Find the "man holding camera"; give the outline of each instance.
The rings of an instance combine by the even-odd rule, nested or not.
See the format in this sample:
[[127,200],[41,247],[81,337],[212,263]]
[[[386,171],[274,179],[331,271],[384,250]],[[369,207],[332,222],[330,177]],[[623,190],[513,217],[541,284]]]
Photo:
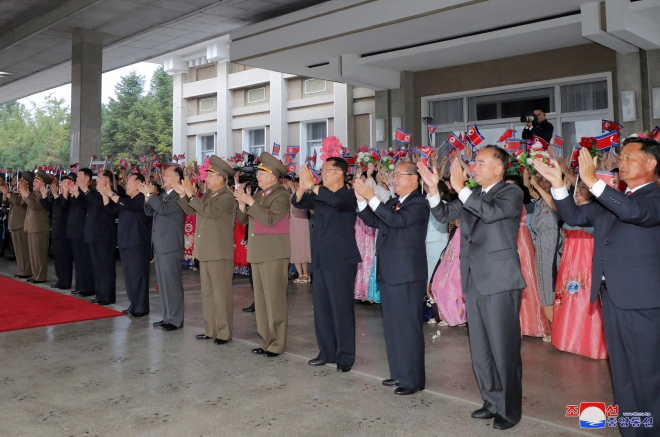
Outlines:
[[533,138],[533,136],[537,136],[550,143],[553,135],[554,127],[546,118],[546,112],[544,108],[540,107],[536,107],[533,111],[533,116],[522,116],[520,121],[525,122],[526,127],[523,129],[522,136],[522,140],[528,140]]

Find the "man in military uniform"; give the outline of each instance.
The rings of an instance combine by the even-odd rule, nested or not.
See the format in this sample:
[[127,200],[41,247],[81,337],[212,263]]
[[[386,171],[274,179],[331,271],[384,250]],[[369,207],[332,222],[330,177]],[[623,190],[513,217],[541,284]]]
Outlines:
[[196,197],[192,182],[187,178],[182,183],[173,179],[172,187],[180,196],[177,202],[187,214],[196,216],[196,230],[194,238],[194,257],[199,260],[199,266],[202,294],[203,313],[206,326],[205,334],[197,334],[196,339],[214,339],[215,344],[224,344],[232,340],[233,316],[233,298],[232,289],[234,254],[234,227],[237,205],[227,185],[228,179],[234,175],[233,169],[219,157],[212,155],[210,159],[210,165],[206,173],[206,191],[202,198]]
[[247,261],[251,263],[255,300],[255,306],[258,332],[262,339],[260,347],[254,349],[252,353],[274,357],[285,351],[288,318],[286,296],[288,281],[288,268],[290,256],[290,244],[288,219],[291,195],[287,190],[279,185],[278,180],[286,174],[286,169],[280,161],[269,153],[265,152],[261,154],[257,174],[257,178],[261,191],[253,196],[241,187],[233,194],[239,203],[238,217],[241,224],[248,227]]
[[27,282],[34,283],[42,283],[46,282],[47,278],[49,239],[50,222],[49,221],[49,213],[41,204],[42,194],[41,190],[47,185],[51,183],[51,177],[42,170],[39,170],[33,180],[33,189],[32,193],[26,186],[19,186],[19,191],[24,202],[27,206],[24,229],[27,235],[29,249],[32,278],[27,280]]
[[[45,183],[41,189],[41,198],[40,202],[44,209],[51,212],[50,232],[57,282],[51,285],[51,288],[56,288],[65,290],[71,288],[73,272],[73,257],[71,241],[67,236],[67,226],[70,203],[61,195],[60,182],[57,178],[52,178],[50,194],[48,194]],[[66,186],[66,178],[61,186]]]
[[[0,187],[3,194],[3,203],[9,206],[8,228],[11,234],[12,242],[18,267],[18,273],[14,276],[21,279],[28,278],[32,276],[27,235],[24,229],[27,206],[18,191],[11,193],[7,186]],[[18,179],[18,186],[30,190],[32,186],[33,175],[27,171],[23,173],[19,173],[14,178]],[[13,181],[11,186],[16,186]]]

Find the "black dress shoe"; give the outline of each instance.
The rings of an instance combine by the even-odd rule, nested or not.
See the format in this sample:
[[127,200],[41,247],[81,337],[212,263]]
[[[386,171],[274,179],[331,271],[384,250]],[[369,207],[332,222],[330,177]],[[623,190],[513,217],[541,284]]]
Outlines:
[[172,324],[165,324],[161,325],[162,330],[167,331],[173,331],[179,329],[178,327]]
[[51,283],[50,288],[57,289],[61,288],[59,284],[55,283],[56,284],[52,284]]
[[411,395],[416,393],[424,389],[423,387],[418,389],[409,389],[401,387],[398,387],[394,392],[395,395]]
[[149,312],[143,312],[141,313],[132,313],[131,315],[136,318],[142,317],[149,314]]
[[276,357],[280,355],[279,353],[269,352],[271,351],[266,351],[265,353],[267,357]]
[[337,367],[337,372],[341,371],[342,372],[348,372],[352,369],[352,365],[342,365],[338,364]]
[[387,379],[382,381],[382,385],[389,387],[398,387],[399,385],[399,381],[397,380],[391,379]]
[[262,355],[266,354],[266,351],[261,348],[256,348],[252,350],[252,353],[260,355]]
[[228,343],[231,340],[225,340],[217,338],[214,340],[214,344],[220,345]]
[[326,362],[319,358],[316,358],[308,361],[308,365],[313,366],[322,366],[327,364]]
[[212,337],[210,337],[204,334],[198,334],[194,336],[196,337],[194,338],[201,340],[205,340],[212,339]]
[[493,426],[494,429],[505,430],[509,429],[515,426],[515,424],[506,420],[498,414],[496,414],[494,419]]
[[34,283],[35,281],[34,279],[30,278],[31,279],[27,279],[26,282],[29,283]]
[[46,283],[48,281],[44,280],[42,281],[32,280],[27,281],[35,284],[37,284]]
[[78,292],[78,294],[82,297],[88,297],[93,296],[96,294],[94,293],[88,293]]
[[129,310],[127,309],[120,311],[124,314],[129,314]]
[[99,302],[98,299],[94,298],[95,299],[92,299],[88,302],[93,303],[97,303]]
[[165,324],[164,320],[160,320],[162,321],[154,322],[153,325],[155,327],[159,327]]
[[472,418],[479,419],[490,419],[496,416],[496,414],[492,412],[485,408],[481,408],[479,409],[474,411],[471,415]]
[[17,274],[13,276],[16,278],[22,279],[29,278],[31,277],[31,275],[21,275]]
[[109,302],[98,302],[97,300],[96,304],[102,306],[106,306],[112,304]]
[[243,312],[255,312],[255,305],[253,302],[251,305],[247,307],[242,309]]

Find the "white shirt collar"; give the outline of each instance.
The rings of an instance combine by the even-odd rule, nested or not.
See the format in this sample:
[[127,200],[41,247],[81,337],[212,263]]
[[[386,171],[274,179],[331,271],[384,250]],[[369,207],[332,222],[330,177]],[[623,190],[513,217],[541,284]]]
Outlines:
[[482,192],[486,193],[491,189],[498,183],[499,183],[499,181],[487,187],[483,188],[482,187]]
[[410,193],[402,197],[399,197],[399,203],[401,203],[402,204],[406,198],[410,195]]
[[173,190],[174,189],[170,189],[166,191],[166,195],[169,195]]
[[633,193],[638,190],[650,184],[654,183],[655,182],[651,182],[644,184],[637,187],[633,189],[627,188],[625,192],[627,193],[629,192],[633,192]]

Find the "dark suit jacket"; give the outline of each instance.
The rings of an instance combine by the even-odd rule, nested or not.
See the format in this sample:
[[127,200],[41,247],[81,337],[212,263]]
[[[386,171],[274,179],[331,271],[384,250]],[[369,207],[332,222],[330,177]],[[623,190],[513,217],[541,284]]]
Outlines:
[[65,201],[68,205],[67,234],[67,238],[74,240],[80,240],[84,239],[85,226],[87,210],[87,203],[83,198],[81,193],[78,198],[74,198],[73,196],[69,195],[68,199]]
[[602,194],[594,202],[578,207],[570,196],[555,203],[562,218],[570,226],[594,227],[594,248],[592,274],[591,302],[594,302],[598,295],[602,277],[606,278],[608,293],[613,303],[618,307],[624,309],[644,309],[660,307],[660,188],[655,182],[636,191],[629,196],[608,186]]
[[173,189],[169,195],[164,191],[157,196],[153,195],[144,203],[144,211],[146,215],[153,217],[152,230],[152,236],[151,240],[154,252],[161,254],[184,250],[184,235],[185,213],[181,207],[177,202],[179,196]]
[[366,225],[379,230],[376,247],[378,277],[388,285],[397,285],[410,282],[421,281],[427,281],[426,236],[429,218],[429,206],[424,196],[415,190],[407,197],[397,211],[398,198],[391,199],[385,204],[381,203],[375,211],[368,206],[358,214]]
[[149,245],[150,239],[150,226],[151,218],[146,215],[144,211],[144,195],[140,193],[132,198],[128,196],[121,196],[116,203],[111,200],[108,204],[103,207],[108,214],[119,217],[117,236],[118,248],[123,249],[138,245]]
[[299,202],[296,201],[296,195],[294,194],[291,202],[294,207],[302,209],[314,210],[314,222],[312,262],[314,269],[331,269],[352,264],[356,264],[362,261],[356,242],[355,229],[357,202],[354,192],[345,185],[335,192],[320,186],[318,194],[308,193],[304,194]]
[[104,211],[102,195],[94,188],[90,188],[88,194],[80,193],[79,198],[86,203],[87,208],[84,232],[84,243],[109,242],[109,244],[115,244],[117,237],[117,231],[115,225],[115,216]]
[[538,124],[533,126],[529,129],[523,129],[522,135],[522,139],[526,140],[531,139],[535,135],[543,138],[546,142],[550,143],[553,135],[554,127],[549,121],[545,120]]
[[50,193],[47,198],[40,200],[41,205],[48,211],[50,211],[50,235],[52,239],[63,239],[67,238],[67,230],[69,207],[69,203],[60,195],[56,200]]
[[457,218],[461,220],[461,240],[460,253],[462,286],[464,291],[467,290],[468,270],[478,291],[481,295],[490,295],[502,292],[525,288],[526,286],[521,270],[517,242],[519,228],[520,212],[523,206],[523,192],[516,184],[507,184],[502,179],[481,198],[482,187],[475,188],[464,205],[459,199],[445,204],[441,203],[430,210],[440,223],[446,223]]

